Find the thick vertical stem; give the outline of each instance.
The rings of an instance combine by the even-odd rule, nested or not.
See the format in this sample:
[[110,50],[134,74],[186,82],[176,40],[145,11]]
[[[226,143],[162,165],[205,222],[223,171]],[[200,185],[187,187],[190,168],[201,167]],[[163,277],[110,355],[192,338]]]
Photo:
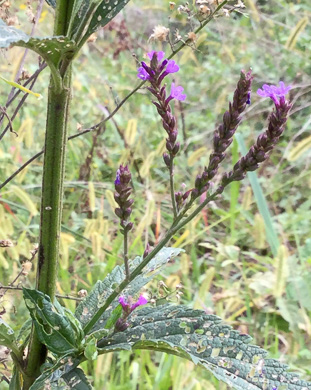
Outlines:
[[[54,298],[57,276],[59,253],[59,243],[61,226],[62,208],[63,186],[65,167],[65,156],[67,140],[67,131],[68,115],[71,92],[71,66],[69,61],[63,61],[59,70],[59,75],[62,80],[61,86],[56,86],[52,78],[50,82],[48,97],[48,104],[45,143],[45,153],[43,173],[41,207],[40,238],[37,272],[37,289]],[[23,390],[28,390],[37,377],[40,375],[40,367],[45,361],[47,353],[46,347],[40,342],[34,329],[33,328],[26,364],[23,387]],[[54,35],[66,35],[72,8],[73,0],[58,0],[56,9]]]
[[[65,155],[67,136],[67,128],[68,112],[70,97],[70,84],[59,91],[55,91],[52,84],[49,89],[47,121],[45,147],[45,154],[43,176],[41,210],[40,237],[40,241],[38,257],[37,278],[37,289],[48,295],[53,299],[55,292],[58,265],[60,229],[61,221]],[[39,373],[40,366],[44,363],[46,356],[46,347],[39,342],[35,332],[33,332],[30,348],[27,360],[26,374],[29,378],[24,382],[24,390],[28,389],[31,384]]]

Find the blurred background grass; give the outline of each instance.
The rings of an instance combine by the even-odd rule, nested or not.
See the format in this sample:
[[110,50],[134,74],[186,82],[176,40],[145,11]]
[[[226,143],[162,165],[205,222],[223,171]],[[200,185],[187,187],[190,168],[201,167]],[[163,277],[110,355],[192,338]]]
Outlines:
[[[175,58],[182,70],[174,77],[185,89],[188,98],[185,103],[176,102],[173,107],[179,123],[179,136],[183,151],[176,160],[175,179],[177,188],[184,187],[190,189],[197,173],[207,162],[211,147],[212,134],[231,98],[241,70],[252,67],[255,76],[253,91],[264,83],[276,83],[280,80],[293,85],[291,96],[294,104],[284,136],[268,162],[242,183],[234,183],[226,189],[223,198],[213,203],[175,237],[171,244],[185,249],[185,253],[160,276],[170,292],[180,283],[184,286],[182,302],[218,315],[235,328],[254,337],[254,342],[268,350],[270,356],[286,362],[306,379],[311,379],[311,246],[310,177],[311,137],[310,132],[311,116],[310,103],[311,87],[310,28],[311,6],[309,0],[293,1],[277,0],[265,1],[247,0],[243,12],[212,21],[197,37],[196,49],[185,47]],[[134,221],[136,226],[131,235],[131,258],[142,253],[147,242],[155,244],[171,223],[172,215],[167,187],[168,177],[161,158],[165,145],[165,135],[146,89],[140,89],[101,130],[69,141],[68,145],[58,293],[75,295],[80,289],[90,290],[96,280],[104,278],[116,263],[122,263],[122,240],[114,214],[113,183],[116,169],[120,163],[128,162],[131,168],[135,193]],[[121,14],[84,47],[74,66],[73,97],[69,130],[70,135],[101,120],[137,85],[135,54],[140,61],[149,49],[161,49],[170,54],[169,44],[147,43],[152,30],[159,23],[184,36],[194,28],[184,16],[175,11],[169,11],[169,1],[133,0]],[[102,355],[97,362],[85,363],[85,367],[96,389],[226,389],[226,385],[219,383],[204,370],[176,357],[142,352]],[[34,162],[1,191],[0,206],[0,238],[12,240],[16,246],[0,251],[0,282],[5,285],[11,282],[38,241],[42,162],[42,157]],[[12,124],[19,137],[8,133],[0,143],[0,182],[4,180],[43,147],[46,106],[49,76],[46,68],[33,88],[44,96],[41,102],[30,96]],[[237,136],[220,172],[225,172],[238,158],[245,144],[248,148],[266,125],[272,103],[261,99],[254,93]],[[7,313],[3,316],[17,328],[28,318],[20,292],[8,292],[1,303]],[[0,74],[13,81],[24,52],[20,47],[1,52]],[[31,27],[26,15],[26,2],[17,0],[10,11],[17,19],[14,25],[30,33]],[[49,35],[52,30],[52,10],[45,4],[36,35]],[[38,56],[30,51],[24,68],[32,74],[37,68]],[[155,282],[147,290],[158,298],[167,292]],[[25,286],[34,286],[35,274],[34,270],[20,282]],[[1,84],[1,105],[5,104],[10,86]],[[74,311],[75,301],[63,300],[63,304]],[[14,113],[12,105],[7,113]]]

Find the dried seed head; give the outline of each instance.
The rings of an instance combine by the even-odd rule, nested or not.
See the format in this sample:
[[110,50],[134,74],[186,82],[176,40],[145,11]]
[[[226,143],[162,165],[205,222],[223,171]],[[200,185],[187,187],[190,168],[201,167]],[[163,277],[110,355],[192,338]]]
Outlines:
[[79,292],[78,290],[78,296],[82,298],[86,297],[88,295],[87,290],[83,289],[82,288]]
[[169,4],[170,10],[174,10],[176,3],[174,2],[170,2]]
[[195,42],[197,38],[197,36],[194,32],[190,32],[187,34],[188,38],[189,39],[193,42]]
[[22,266],[22,274],[26,276],[30,272],[32,267],[32,263],[29,261],[27,261],[23,263]]
[[153,34],[151,34],[148,41],[158,41],[162,42],[167,40],[167,37],[170,31],[169,29],[164,26],[160,25],[157,25],[153,30]]
[[0,247],[12,247],[15,245],[11,242],[13,241],[7,240],[0,240]]

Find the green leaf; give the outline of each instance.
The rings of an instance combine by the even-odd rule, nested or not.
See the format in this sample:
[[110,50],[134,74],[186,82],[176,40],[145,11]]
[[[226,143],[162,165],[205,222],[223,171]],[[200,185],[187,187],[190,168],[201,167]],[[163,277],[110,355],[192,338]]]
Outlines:
[[[106,300],[109,296],[125,279],[125,271],[124,266],[116,266],[112,271],[103,281],[98,281],[91,292],[84,301],[81,302],[77,308],[75,315],[81,323],[83,327],[88,323],[100,307],[104,305]],[[127,287],[122,293],[126,296],[133,296],[139,292],[142,288],[145,285],[157,275],[163,266],[167,264],[171,258],[178,256],[182,250],[177,248],[163,248],[147,265],[143,270],[141,274],[136,277]],[[117,298],[112,304],[110,309],[105,312],[92,330],[92,332],[106,327],[106,323],[112,312],[119,304]],[[132,271],[142,262],[143,258],[139,256],[130,262],[130,271]]]
[[47,384],[51,385],[56,384],[58,385],[58,383],[61,377],[64,373],[64,371],[69,360],[69,356],[63,356],[57,360],[57,361],[53,363],[55,364],[47,363],[42,366],[43,369],[41,374],[35,381],[30,388],[30,390],[42,390],[45,386]]
[[50,386],[51,390],[58,389],[64,389],[87,390],[92,390],[92,388],[83,372],[80,368],[76,368],[80,361],[72,361],[68,356],[64,356],[59,359],[53,364],[46,364],[41,375],[36,380],[30,388],[30,390],[40,390],[44,389],[46,385]]
[[46,345],[50,351],[58,355],[79,350],[82,339],[83,332],[76,318],[72,319],[73,315],[69,316],[68,312],[63,309],[57,302],[54,306],[50,301],[50,297],[37,290],[24,289],[23,290],[25,302],[33,320],[40,341]]
[[56,0],[46,0],[46,3],[51,6],[51,7],[56,8]]
[[96,360],[97,356],[98,356],[97,345],[97,341],[95,337],[90,337],[87,342],[86,345],[84,352],[85,357],[89,360]]
[[86,38],[95,32],[101,27],[103,27],[111,21],[127,4],[131,0],[105,0],[100,3],[97,9],[92,18],[86,33]]
[[62,376],[66,383],[69,387],[70,389],[81,390],[92,390],[92,387],[88,381],[83,371],[79,368],[76,368],[72,370]]
[[0,318],[0,345],[3,345],[11,349],[12,349],[16,348],[15,341],[15,335],[13,329],[6,323]]
[[21,390],[22,387],[21,382],[21,374],[19,370],[17,370],[16,366],[14,366],[12,375],[9,386],[9,390]]
[[271,390],[275,387],[279,390],[306,390],[310,388],[311,384],[298,378],[297,374],[287,372],[287,366],[273,359],[266,359],[267,352],[259,347],[249,344],[251,337],[234,330],[229,326],[222,323],[221,319],[213,315],[208,315],[204,311],[190,309],[184,306],[166,305],[158,308],[145,307],[131,314],[128,319],[130,327],[123,332],[116,333],[111,337],[101,340],[98,344],[98,350],[102,353],[120,350],[147,349],[165,352],[185,358],[203,366],[214,374],[216,378],[226,383],[230,387],[240,390]]
[[20,30],[12,26],[8,26],[0,19],[0,47],[5,48],[12,46],[19,46],[28,48],[39,54],[50,66],[57,67],[61,59],[65,57],[72,57],[77,50],[75,42],[66,37],[62,36],[35,38],[29,36]]

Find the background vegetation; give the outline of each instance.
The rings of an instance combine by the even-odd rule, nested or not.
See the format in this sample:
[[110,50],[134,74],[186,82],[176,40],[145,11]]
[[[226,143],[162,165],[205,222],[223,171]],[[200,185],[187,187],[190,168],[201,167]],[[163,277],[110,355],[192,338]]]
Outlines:
[[[207,163],[213,131],[232,96],[241,68],[253,67],[255,90],[264,83],[277,83],[280,79],[293,85],[291,96],[294,103],[285,134],[270,159],[258,172],[242,183],[233,183],[223,196],[194,220],[171,244],[186,249],[179,262],[171,265],[159,280],[163,280],[166,285],[153,283],[148,289],[150,295],[157,297],[171,293],[169,300],[179,300],[218,315],[237,329],[254,336],[254,343],[267,349],[271,356],[287,362],[307,379],[311,380],[311,215],[310,210],[311,166],[311,109],[310,24],[311,6],[309,1],[261,0],[248,0],[243,11],[213,21],[198,35],[195,49],[187,47],[179,53],[176,60],[181,67],[175,82],[183,85],[187,94],[186,103],[176,102],[175,111],[179,120],[180,138],[184,151],[177,159],[175,178],[177,185],[190,188],[198,171]],[[58,293],[76,295],[79,290],[86,289],[107,274],[116,263],[122,263],[122,240],[114,213],[113,182],[118,164],[130,162],[135,192],[135,205],[133,213],[135,228],[131,234],[130,257],[142,253],[147,242],[156,243],[171,221],[170,199],[167,190],[168,176],[161,158],[165,145],[163,129],[146,90],[141,88],[101,130],[77,138],[69,142],[68,148],[61,244],[62,257],[59,272]],[[170,10],[168,1],[133,0],[117,18],[84,47],[74,69],[74,90],[69,131],[71,135],[100,121],[138,84],[136,58],[140,60],[149,49],[163,49],[169,54],[170,46],[147,41],[155,25],[162,24],[185,35],[194,29],[186,17]],[[96,389],[227,389],[205,371],[176,357],[143,352],[125,353],[103,356],[85,367]],[[20,271],[22,262],[30,257],[30,251],[38,241],[42,162],[42,157],[34,162],[1,191],[0,206],[0,238],[12,240],[16,246],[0,251],[0,280],[3,285],[9,284]],[[45,112],[49,76],[47,69],[41,73],[34,89],[44,96],[40,102],[30,95],[12,124],[19,137],[9,132],[0,143],[0,182],[4,180],[43,147]],[[265,125],[271,103],[254,95],[223,168],[236,161],[244,143],[249,146]],[[21,325],[28,315],[19,291],[9,291],[1,302],[8,317]],[[0,74],[13,81],[24,52],[20,47],[1,52]],[[15,25],[30,33],[26,2],[18,0],[11,7],[11,15],[16,16]],[[42,37],[52,32],[51,9],[45,4],[36,33]],[[33,53],[28,53],[25,68],[31,75],[38,67],[38,57]],[[19,280],[24,287],[34,286],[35,274],[34,270]],[[5,105],[10,88],[3,82],[0,93],[0,104]],[[77,302],[64,299],[63,303],[72,310]],[[183,295],[176,293],[176,286],[181,284]],[[15,107],[9,107],[9,116]]]

